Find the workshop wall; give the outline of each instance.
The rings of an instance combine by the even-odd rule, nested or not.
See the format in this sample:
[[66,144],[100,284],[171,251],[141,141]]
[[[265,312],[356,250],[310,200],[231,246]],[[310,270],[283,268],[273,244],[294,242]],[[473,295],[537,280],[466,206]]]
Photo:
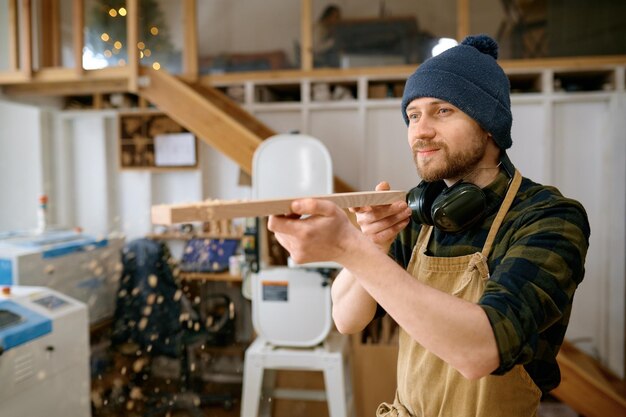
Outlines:
[[40,195],[46,193],[50,185],[47,181],[45,170],[48,166],[45,160],[47,124],[49,124],[47,112],[36,107],[4,101],[0,100],[0,194],[2,202],[0,206],[0,231],[35,228],[37,224],[37,212]]

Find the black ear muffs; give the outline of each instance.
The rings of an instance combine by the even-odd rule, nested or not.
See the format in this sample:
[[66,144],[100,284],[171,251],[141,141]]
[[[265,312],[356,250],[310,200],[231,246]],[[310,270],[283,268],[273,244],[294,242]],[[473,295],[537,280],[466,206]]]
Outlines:
[[[456,233],[464,231],[483,218],[485,214],[487,204],[485,195],[481,188],[471,183],[464,182],[461,180],[447,188],[445,182],[441,180],[430,183],[423,181],[407,193],[407,203],[412,211],[412,220],[420,224],[433,225],[443,231],[450,233]],[[516,170],[505,151],[500,154],[500,164],[512,181]]]
[[441,230],[450,233],[457,233],[466,230],[475,223],[483,218],[486,208],[486,198],[484,192],[477,186],[470,183],[458,182],[448,188],[443,190],[432,204],[431,213],[434,225]]
[[439,195],[446,187],[445,182],[441,181],[429,182],[422,181],[407,193],[407,203],[412,211],[412,219],[416,222],[422,224],[433,225],[433,220],[431,214],[431,210],[432,204]]
[[443,181],[429,183],[422,181],[418,186],[410,190],[407,195],[407,202],[412,211],[412,219],[420,224],[433,225],[444,232],[457,233],[466,230],[473,224],[483,218],[486,207],[486,198],[483,191],[476,185],[460,181],[448,188]]

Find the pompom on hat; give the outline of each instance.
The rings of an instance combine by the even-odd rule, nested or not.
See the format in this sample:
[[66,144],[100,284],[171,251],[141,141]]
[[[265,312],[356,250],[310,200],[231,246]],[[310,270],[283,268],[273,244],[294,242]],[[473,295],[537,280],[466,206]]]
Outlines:
[[401,109],[405,124],[409,123],[406,108],[414,99],[422,97],[433,97],[449,102],[471,117],[483,128],[491,134],[497,146],[504,150],[510,148],[512,144],[511,134],[512,118],[510,107],[510,84],[508,78],[496,61],[498,54],[498,46],[495,40],[486,35],[467,36],[460,44],[426,60],[407,80],[404,90]]

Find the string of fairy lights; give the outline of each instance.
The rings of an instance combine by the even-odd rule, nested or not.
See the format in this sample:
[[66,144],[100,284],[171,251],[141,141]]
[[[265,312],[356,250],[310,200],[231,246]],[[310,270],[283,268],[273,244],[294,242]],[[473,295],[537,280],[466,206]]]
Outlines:
[[[99,33],[93,33],[94,37],[98,36],[101,44],[97,45],[94,38],[83,54],[83,64],[85,68],[96,68],[106,66],[112,63],[121,66],[127,65],[127,54],[124,48],[127,47],[125,39],[125,22],[120,21],[127,16],[128,12],[125,7],[113,7],[100,4],[96,11],[97,15],[94,19],[92,30]],[[158,24],[152,24],[140,31],[140,39],[135,46],[139,51],[140,60],[152,61],[150,65],[155,70],[161,69],[161,63],[155,59],[155,51],[149,45],[160,43],[157,39],[162,32]]]

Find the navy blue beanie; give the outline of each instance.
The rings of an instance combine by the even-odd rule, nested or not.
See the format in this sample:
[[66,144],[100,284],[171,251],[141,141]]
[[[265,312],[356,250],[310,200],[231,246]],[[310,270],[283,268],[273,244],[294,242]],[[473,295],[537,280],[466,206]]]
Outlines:
[[494,40],[486,35],[467,36],[459,45],[427,60],[407,79],[404,90],[401,109],[405,124],[409,123],[406,108],[412,100],[422,97],[432,97],[446,101],[457,107],[473,119],[492,136],[497,146],[504,150],[512,146],[511,132],[512,118],[510,107],[510,84],[508,78],[496,61],[498,54],[498,45]]

